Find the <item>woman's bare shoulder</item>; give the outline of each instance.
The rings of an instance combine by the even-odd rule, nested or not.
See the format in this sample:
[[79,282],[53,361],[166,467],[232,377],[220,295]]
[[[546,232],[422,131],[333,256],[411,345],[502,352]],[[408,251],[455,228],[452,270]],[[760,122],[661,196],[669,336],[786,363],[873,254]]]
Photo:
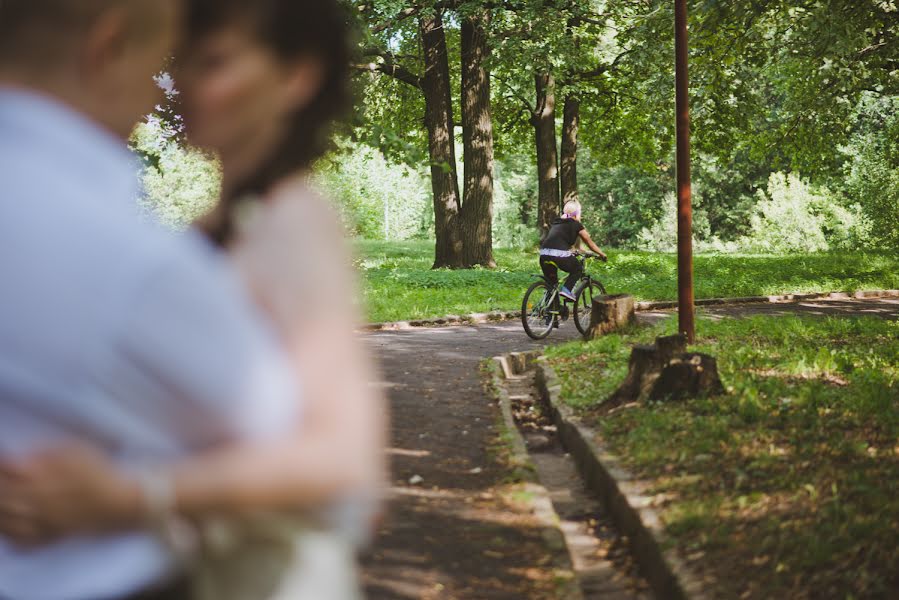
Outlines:
[[287,228],[300,228],[318,231],[328,235],[343,235],[344,231],[339,215],[332,201],[327,198],[304,178],[297,176],[286,180],[282,182],[272,190],[267,201],[271,210],[271,217]]
[[[309,312],[310,305],[321,301],[312,291],[322,284],[328,284],[330,296],[352,298],[355,285],[355,279],[346,232],[335,209],[328,199],[302,179],[294,178],[281,183],[259,202],[239,234],[233,253],[236,262],[251,281],[257,293],[283,326],[293,331],[298,320]],[[330,301],[330,311],[338,313],[335,303]]]

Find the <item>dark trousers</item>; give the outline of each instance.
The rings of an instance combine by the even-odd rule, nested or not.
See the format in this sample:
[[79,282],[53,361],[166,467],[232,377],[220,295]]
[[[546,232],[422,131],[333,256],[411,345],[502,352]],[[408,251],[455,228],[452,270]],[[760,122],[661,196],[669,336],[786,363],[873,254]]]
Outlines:
[[[126,597],[122,600],[190,600],[192,596],[190,583],[187,578],[180,578],[175,581],[157,586],[147,590],[141,591]],[[0,596],[0,600],[15,600],[10,599]]]
[[540,256],[540,264],[542,272],[549,283],[554,286],[558,283],[558,270],[561,269],[569,274],[564,283],[565,287],[572,292],[577,282],[583,275],[583,268],[580,262],[574,256],[564,257]]
[[187,578],[180,578],[172,582],[151,589],[136,593],[126,598],[125,600],[188,600],[192,597],[190,583]]

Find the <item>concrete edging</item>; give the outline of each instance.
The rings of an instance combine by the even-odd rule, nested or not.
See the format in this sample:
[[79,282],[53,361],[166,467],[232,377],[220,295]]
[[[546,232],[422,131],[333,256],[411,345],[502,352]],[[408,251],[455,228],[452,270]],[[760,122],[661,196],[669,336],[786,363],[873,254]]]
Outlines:
[[[696,306],[711,306],[749,304],[774,304],[799,302],[809,300],[837,300],[887,298],[899,298],[899,290],[868,290],[852,292],[834,292],[722,298],[699,299],[695,301]],[[521,311],[493,311],[485,313],[473,313],[461,316],[451,315],[435,318],[391,322],[371,323],[361,326],[361,330],[370,331],[401,330],[458,325],[471,325],[519,319]],[[637,312],[656,310],[663,310],[677,308],[677,301],[643,301],[635,303]]]
[[[489,383],[500,407],[504,428],[509,437],[513,465],[530,473],[525,488],[532,496],[530,503],[536,517],[541,525],[541,535],[553,554],[553,566],[557,569],[566,569],[572,573],[571,579],[559,585],[559,591],[566,600],[584,600],[580,584],[571,562],[567,545],[563,534],[559,527],[560,519],[554,508],[548,492],[537,480],[536,470],[527,451],[524,439],[517,427],[512,413],[511,400],[501,380],[515,377],[516,365],[510,363],[508,354],[490,359],[489,374]],[[566,560],[559,560],[563,554]]]
[[364,331],[399,330],[457,325],[471,325],[492,322],[499,322],[520,318],[520,311],[493,311],[485,313],[473,313],[461,316],[455,315],[448,315],[443,317],[403,321],[374,323],[370,323],[360,327]]
[[553,369],[541,360],[537,361],[537,390],[549,408],[564,447],[571,454],[587,486],[600,497],[620,531],[629,538],[631,551],[658,598],[700,600],[707,598],[702,591],[701,579],[693,573],[666,542],[663,525],[658,512],[654,507],[659,499],[647,493],[648,483],[638,479],[624,468],[621,460],[601,445],[595,432],[583,423],[560,398],[561,385]]
[[[768,304],[791,303],[809,300],[838,300],[880,298],[899,298],[899,290],[871,290],[867,291],[845,292],[832,292],[801,294],[793,294],[723,298],[699,299],[695,301],[695,306],[711,306],[741,304]],[[643,301],[637,303],[637,311],[657,310],[677,308],[678,303],[674,301]]]

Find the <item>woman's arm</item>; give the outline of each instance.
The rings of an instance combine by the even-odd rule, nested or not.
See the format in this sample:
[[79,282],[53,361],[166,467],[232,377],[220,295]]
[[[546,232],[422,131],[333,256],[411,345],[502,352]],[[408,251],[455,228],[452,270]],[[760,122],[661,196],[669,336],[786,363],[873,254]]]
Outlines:
[[[188,517],[244,513],[263,510],[318,508],[356,495],[367,502],[381,497],[385,480],[386,402],[378,386],[373,360],[355,330],[358,319],[354,299],[354,276],[344,250],[333,251],[335,237],[341,234],[336,224],[327,227],[329,212],[313,201],[298,214],[272,215],[270,221],[285,228],[265,231],[248,241],[245,251],[236,250],[237,263],[249,270],[278,329],[292,353],[303,390],[301,422],[285,434],[268,440],[236,442],[190,456],[176,463],[154,467],[154,473],[171,483],[173,511]],[[0,464],[0,532],[25,543],[36,543],[76,533],[136,528],[145,525],[148,515],[147,499],[143,497],[140,478],[116,468],[101,453],[61,449],[15,464]],[[305,223],[305,228],[298,233],[296,223]]]
[[582,229],[579,233],[579,238],[585,242],[592,251],[599,255],[605,260],[607,257],[605,253],[594,242],[586,229]]
[[252,283],[293,356],[302,390],[302,421],[293,435],[267,443],[242,443],[191,458],[172,467],[178,511],[190,517],[212,513],[238,513],[249,510],[320,506],[336,499],[349,496],[380,497],[385,480],[386,406],[370,352],[355,331],[359,321],[355,277],[338,218],[325,200],[290,181],[274,194],[273,204],[265,208],[267,215],[258,228],[247,231],[244,240],[234,248],[234,260]]
[[315,508],[340,498],[357,495],[368,498],[380,496],[385,476],[383,426],[385,412],[378,390],[373,386],[374,370],[359,347],[362,342],[343,331],[348,324],[335,319],[322,319],[295,350],[308,409],[302,425],[293,436],[265,444],[251,443],[230,446],[185,460],[172,468],[177,511],[191,518],[211,513],[239,513],[260,508],[275,509]]
[[[295,349],[309,409],[303,422],[290,434],[270,441],[236,443],[198,454],[173,464],[153,467],[155,474],[169,478],[174,490],[172,512],[198,519],[208,515],[234,515],[263,510],[317,509],[345,498],[358,497],[367,502],[380,499],[386,471],[383,448],[385,412],[380,392],[373,384],[375,377],[371,362],[345,321],[335,317],[320,319],[314,331]],[[144,526],[152,516],[137,476],[117,468],[101,452],[78,446],[50,450],[20,462],[0,464],[0,533],[26,545],[39,544],[76,533],[135,529]]]

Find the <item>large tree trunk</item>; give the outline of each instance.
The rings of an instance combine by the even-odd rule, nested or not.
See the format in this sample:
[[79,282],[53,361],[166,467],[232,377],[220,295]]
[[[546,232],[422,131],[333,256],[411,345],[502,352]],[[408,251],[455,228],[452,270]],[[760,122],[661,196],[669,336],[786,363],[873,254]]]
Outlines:
[[558,166],[558,156],[556,143],[554,79],[549,72],[535,74],[537,107],[532,117],[532,123],[535,129],[535,136],[538,174],[538,223],[541,239],[546,235],[553,219],[558,216],[560,208]]
[[477,13],[465,18],[461,26],[461,54],[462,114],[464,178],[461,233],[463,244],[463,264],[467,267],[477,265],[495,267],[492,251],[492,231],[494,176],[493,134],[490,104],[490,77],[485,65],[489,52],[485,30],[489,18],[486,13]]
[[435,220],[435,257],[434,268],[443,267],[457,268],[463,266],[463,252],[460,223],[460,205],[454,144],[452,108],[448,56],[445,33],[441,15],[423,16],[420,24],[425,66],[422,84],[426,108],[425,120],[428,133]]
[[569,94],[565,99],[563,113],[563,123],[561,147],[560,165],[562,204],[573,200],[578,201],[577,161],[580,101],[575,95]]

